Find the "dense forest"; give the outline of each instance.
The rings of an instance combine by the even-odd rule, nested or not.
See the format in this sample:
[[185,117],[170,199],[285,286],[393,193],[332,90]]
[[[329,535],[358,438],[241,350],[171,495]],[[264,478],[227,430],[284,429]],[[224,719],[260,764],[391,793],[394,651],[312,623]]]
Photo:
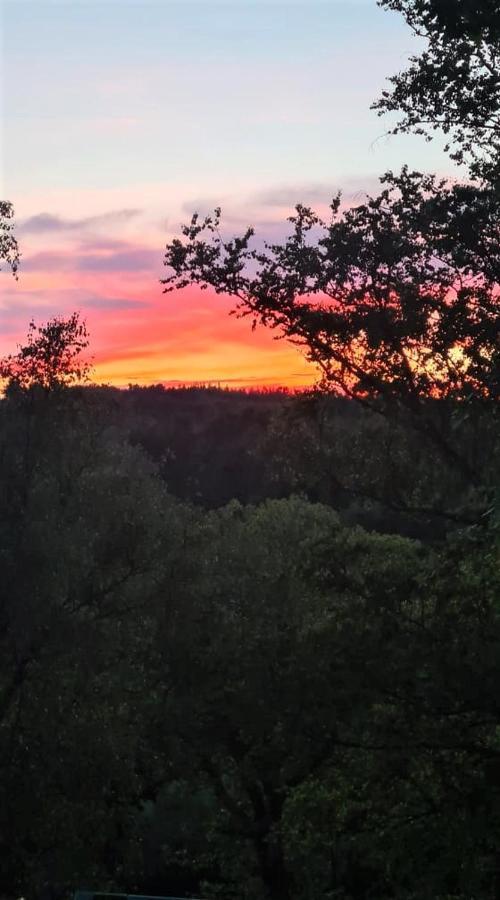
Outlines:
[[13,897],[23,889],[38,897],[44,883],[56,895],[78,885],[190,896],[271,897],[459,896],[464,883],[474,896],[494,897],[500,879],[494,818],[500,789],[497,704],[500,689],[497,525],[493,489],[498,451],[490,409],[460,418],[453,427],[481,486],[475,489],[402,425],[399,433],[346,399],[201,390],[18,387],[12,383],[1,406],[2,573],[2,882]]
[[[464,167],[464,180],[453,182],[406,170],[382,176],[380,193],[350,210],[334,199],[329,223],[299,205],[284,244],[253,247],[253,230],[228,240],[220,236],[220,210],[201,221],[196,215],[165,251],[167,291],[198,283],[234,297],[238,311],[301,346],[321,374],[316,390],[299,393],[131,386],[123,391],[89,382],[86,327],[78,314],[30,327],[26,343],[0,364],[5,389],[0,408],[0,898],[66,900],[77,887],[151,895],[256,900],[492,900],[500,897],[500,347],[500,144],[500,16],[496,0],[382,0],[381,5],[401,12],[427,45],[376,104],[380,112],[399,113],[395,131],[446,132],[452,157]],[[6,268],[17,272],[19,257],[10,204],[1,206],[0,256]]]

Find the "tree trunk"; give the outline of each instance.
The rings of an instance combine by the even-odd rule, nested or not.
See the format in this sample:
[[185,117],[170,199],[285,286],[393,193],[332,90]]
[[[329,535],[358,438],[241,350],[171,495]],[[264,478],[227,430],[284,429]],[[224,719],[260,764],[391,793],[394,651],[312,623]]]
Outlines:
[[286,868],[280,841],[276,841],[266,835],[255,839],[254,844],[258,862],[260,876],[267,890],[268,897],[272,900],[290,900],[290,880]]

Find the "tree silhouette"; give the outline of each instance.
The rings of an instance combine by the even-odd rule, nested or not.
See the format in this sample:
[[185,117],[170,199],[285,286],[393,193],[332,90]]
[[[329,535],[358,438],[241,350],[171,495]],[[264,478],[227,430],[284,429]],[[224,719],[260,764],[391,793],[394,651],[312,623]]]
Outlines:
[[6,201],[0,201],[0,262],[6,262],[16,277],[19,264],[19,250],[17,240],[14,234],[14,227],[12,221],[14,214],[13,205]]
[[166,248],[165,263],[173,272],[162,281],[167,292],[194,282],[235,297],[239,315],[248,315],[304,348],[308,358],[320,369],[323,386],[385,412],[404,409],[450,458],[457,454],[444,444],[427,414],[430,400],[498,400],[500,393],[498,333],[500,325],[500,254],[499,199],[494,189],[457,185],[405,169],[398,175],[388,172],[382,179],[382,191],[359,206],[341,212],[339,196],[333,201],[331,222],[325,222],[309,208],[297,206],[291,235],[281,244],[266,244],[262,251],[251,246],[253,230],[229,241],[220,236],[220,211],[200,222],[196,214],[183,231],[184,239],[174,239]]
[[472,177],[496,181],[500,178],[500,7],[496,0],[379,0],[381,6],[401,12],[414,32],[426,40],[426,47],[419,55],[411,58],[409,68],[390,78],[392,88],[384,92],[374,106],[380,113],[397,112],[401,118],[391,133],[413,131],[431,137],[434,131],[443,131],[448,140],[446,149],[457,163],[468,163]]
[[20,347],[17,354],[8,356],[0,362],[0,377],[24,389],[37,385],[49,390],[87,380],[90,372],[90,363],[81,357],[89,343],[86,325],[80,318],[79,312],[75,312],[67,318],[55,317],[42,326],[36,326],[34,322],[30,323],[26,344]]

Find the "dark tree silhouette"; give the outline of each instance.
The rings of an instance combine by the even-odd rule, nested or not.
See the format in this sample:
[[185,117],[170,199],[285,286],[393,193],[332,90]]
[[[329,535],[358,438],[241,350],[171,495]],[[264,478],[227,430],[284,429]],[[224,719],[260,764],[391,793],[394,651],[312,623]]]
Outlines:
[[183,231],[184,239],[174,239],[166,248],[165,264],[173,271],[163,282],[166,292],[195,282],[236,298],[238,312],[260,322],[304,348],[308,358],[320,368],[324,387],[388,412],[403,408],[445,448],[425,412],[431,399],[456,400],[497,400],[500,395],[500,374],[498,349],[500,260],[499,200],[495,190],[456,185],[451,187],[441,180],[404,169],[399,176],[388,172],[382,179],[383,191],[357,207],[340,212],[340,197],[333,201],[331,222],[324,222],[309,208],[297,205],[291,236],[282,244],[266,244],[262,251],[251,246],[252,229],[230,241],[220,236],[220,211],[200,222],[196,214]]
[[0,262],[6,262],[15,277],[19,264],[19,250],[17,240],[14,234],[14,227],[12,221],[14,214],[13,205],[6,201],[0,201]]
[[380,0],[380,6],[401,12],[414,32],[426,39],[426,47],[419,55],[411,58],[409,68],[390,78],[392,88],[384,92],[374,106],[380,113],[395,112],[401,117],[391,133],[413,131],[431,137],[434,131],[443,131],[448,139],[447,150],[458,163],[468,163],[472,177],[498,181],[500,176],[500,6],[496,0]]
[[17,354],[8,356],[0,361],[0,377],[25,389],[38,384],[48,390],[88,380],[90,363],[81,357],[88,345],[88,335],[85,322],[80,319],[79,313],[75,312],[67,318],[55,317],[42,326],[36,326],[34,322],[30,323],[26,344],[20,347]]

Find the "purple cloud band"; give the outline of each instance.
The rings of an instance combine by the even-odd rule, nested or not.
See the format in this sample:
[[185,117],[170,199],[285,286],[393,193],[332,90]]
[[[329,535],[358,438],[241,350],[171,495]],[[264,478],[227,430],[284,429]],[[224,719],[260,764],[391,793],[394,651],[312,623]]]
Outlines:
[[123,223],[140,215],[142,211],[138,209],[121,209],[94,216],[77,219],[67,219],[60,216],[44,212],[30,217],[19,225],[19,231],[25,233],[41,234],[46,233],[57,233],[90,229],[102,225],[107,225]]

